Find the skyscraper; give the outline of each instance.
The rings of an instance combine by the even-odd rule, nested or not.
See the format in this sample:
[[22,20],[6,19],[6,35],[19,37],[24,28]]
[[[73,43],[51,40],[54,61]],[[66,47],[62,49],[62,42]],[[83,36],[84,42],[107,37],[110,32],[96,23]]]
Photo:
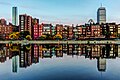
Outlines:
[[102,58],[98,58],[100,59],[97,59],[97,63],[98,71],[104,71],[102,72],[106,71],[106,59]]
[[19,57],[16,56],[12,57],[12,72],[13,72],[17,73],[18,65],[18,58]]
[[12,20],[13,28],[13,32],[18,32],[19,31],[18,20],[18,12],[17,7],[12,7]]
[[98,8],[97,15],[97,23],[102,24],[102,23],[106,23],[106,11],[105,7],[100,6],[102,7]]
[[17,7],[12,7],[12,24],[16,26],[18,25],[18,14]]

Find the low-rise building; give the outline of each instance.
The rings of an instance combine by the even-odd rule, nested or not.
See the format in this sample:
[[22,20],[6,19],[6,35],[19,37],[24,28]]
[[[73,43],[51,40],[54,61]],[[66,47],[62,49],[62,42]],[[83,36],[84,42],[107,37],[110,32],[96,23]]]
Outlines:
[[56,32],[56,34],[62,35],[63,31],[62,33],[63,29],[63,25],[61,25],[57,24],[55,28]]
[[73,31],[73,26],[69,26],[68,29],[68,39],[71,40],[73,39],[73,34],[74,36]]
[[96,38],[100,38],[101,34],[101,30],[100,25],[96,24],[92,24],[94,25],[91,25],[91,37]]
[[62,30],[63,33],[62,34],[63,40],[67,40],[68,38],[68,27],[70,26],[65,25],[63,28],[63,32]]
[[44,23],[41,24],[42,30],[42,34],[47,35],[47,34],[51,35],[52,33],[52,24],[42,24]]
[[13,25],[9,23],[9,25],[0,25],[0,34],[1,36],[0,37],[3,39],[9,39],[9,34],[13,32]]
[[33,19],[33,23],[32,21],[33,25],[32,23],[33,27],[32,31],[31,34],[32,32],[32,37],[34,40],[39,38],[39,19],[35,19],[37,18]]
[[110,38],[117,38],[118,30],[118,25],[117,27],[116,23],[108,23],[107,26],[108,24],[110,34]]

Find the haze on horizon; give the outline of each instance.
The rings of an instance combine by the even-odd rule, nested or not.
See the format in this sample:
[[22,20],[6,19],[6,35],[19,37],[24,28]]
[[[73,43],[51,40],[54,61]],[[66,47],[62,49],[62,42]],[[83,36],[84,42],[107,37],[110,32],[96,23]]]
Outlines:
[[41,24],[42,23],[46,23],[59,24],[57,23],[64,24],[82,24],[87,23],[89,19],[93,19],[96,23],[97,19],[97,10],[101,5],[102,2],[103,7],[106,7],[107,13],[107,22],[113,22],[120,23],[120,16],[119,11],[120,4],[119,6],[120,0],[87,0],[8,0],[0,0],[0,10],[1,10],[0,14],[0,18],[4,18],[8,21],[11,22],[12,12],[12,8],[13,6],[17,6],[18,8],[19,14],[25,14],[25,13],[33,17],[40,19]]

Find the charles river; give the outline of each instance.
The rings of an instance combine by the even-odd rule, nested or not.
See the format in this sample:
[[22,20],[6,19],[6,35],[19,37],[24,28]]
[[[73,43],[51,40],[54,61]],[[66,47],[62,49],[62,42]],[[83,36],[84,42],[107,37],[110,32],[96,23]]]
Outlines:
[[8,43],[10,44],[0,44],[0,80],[120,80],[120,45],[118,44],[12,44]]

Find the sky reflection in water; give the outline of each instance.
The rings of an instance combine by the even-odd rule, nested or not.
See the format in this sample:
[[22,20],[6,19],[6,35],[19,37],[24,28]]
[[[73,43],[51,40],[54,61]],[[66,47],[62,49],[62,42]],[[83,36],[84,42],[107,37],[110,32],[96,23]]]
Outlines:
[[34,45],[15,45],[17,44],[10,45],[2,44],[0,48],[0,73],[1,80],[34,80],[32,79],[41,80],[91,80],[113,80],[120,79],[119,75],[120,73],[119,68],[120,70],[120,64],[119,66],[120,60],[120,46],[118,45],[73,45]]

